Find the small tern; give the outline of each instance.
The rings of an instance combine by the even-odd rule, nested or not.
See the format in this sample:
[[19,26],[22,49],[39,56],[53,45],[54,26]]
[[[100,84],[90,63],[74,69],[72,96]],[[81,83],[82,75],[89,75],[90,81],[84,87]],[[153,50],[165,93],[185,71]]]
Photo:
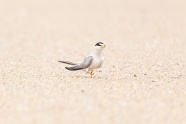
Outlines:
[[68,70],[73,71],[81,70],[86,71],[86,74],[90,74],[91,77],[91,79],[94,74],[94,72],[93,74],[94,69],[100,68],[102,65],[104,60],[104,56],[102,56],[102,50],[107,46],[104,43],[100,42],[98,42],[95,46],[94,50],[93,50],[86,56],[85,56],[84,60],[80,62],[76,62],[62,61],[57,61],[59,62],[67,64],[72,65],[71,67],[64,67]]

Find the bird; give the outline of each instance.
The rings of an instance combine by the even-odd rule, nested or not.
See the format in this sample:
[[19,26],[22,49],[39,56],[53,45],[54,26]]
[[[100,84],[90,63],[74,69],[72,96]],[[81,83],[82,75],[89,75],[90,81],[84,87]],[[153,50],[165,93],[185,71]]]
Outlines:
[[68,70],[71,71],[75,71],[82,70],[86,72],[86,74],[90,74],[91,79],[94,74],[93,72],[95,68],[96,69],[102,67],[104,60],[104,56],[102,54],[103,49],[107,46],[103,43],[101,42],[97,42],[99,43],[96,43],[94,49],[88,54],[84,57],[83,61],[79,62],[62,61],[58,61],[58,62],[66,64],[71,65],[71,67],[64,67]]

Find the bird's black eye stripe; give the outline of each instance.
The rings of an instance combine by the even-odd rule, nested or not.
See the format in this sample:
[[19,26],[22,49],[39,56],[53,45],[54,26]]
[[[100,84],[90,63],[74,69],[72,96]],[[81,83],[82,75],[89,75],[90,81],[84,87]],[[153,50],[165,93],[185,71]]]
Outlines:
[[98,42],[95,46],[103,46],[100,44],[104,44],[102,42]]
[[95,46],[102,46],[100,44],[96,44]]

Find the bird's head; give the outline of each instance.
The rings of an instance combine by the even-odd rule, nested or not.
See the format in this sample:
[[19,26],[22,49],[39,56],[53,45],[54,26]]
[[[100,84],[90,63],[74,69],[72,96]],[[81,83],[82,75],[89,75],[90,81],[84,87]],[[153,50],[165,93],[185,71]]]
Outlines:
[[106,46],[104,43],[100,42],[99,42],[95,45],[96,49],[100,49],[101,50],[105,48]]

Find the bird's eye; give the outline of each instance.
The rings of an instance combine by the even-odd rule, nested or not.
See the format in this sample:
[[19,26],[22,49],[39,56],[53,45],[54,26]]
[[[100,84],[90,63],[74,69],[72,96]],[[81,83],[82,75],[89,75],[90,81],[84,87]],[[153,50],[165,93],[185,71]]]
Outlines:
[[100,46],[102,45],[97,43],[95,46]]

